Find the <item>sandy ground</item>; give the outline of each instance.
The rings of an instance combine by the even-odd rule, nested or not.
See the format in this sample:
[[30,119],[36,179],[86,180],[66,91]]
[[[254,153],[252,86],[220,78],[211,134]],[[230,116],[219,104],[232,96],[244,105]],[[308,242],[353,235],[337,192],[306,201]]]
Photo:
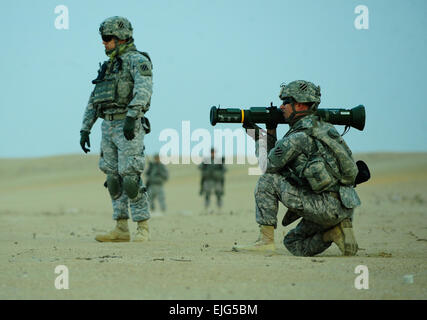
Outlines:
[[[80,155],[34,159],[0,159],[0,299],[427,299],[427,154],[359,154],[354,158],[365,160],[371,168],[372,180],[356,188],[364,204],[356,210],[354,225],[360,249],[356,257],[342,257],[335,245],[316,257],[293,257],[282,244],[283,235],[296,225],[278,227],[275,233],[277,254],[251,254],[230,252],[234,243],[249,243],[257,238],[257,226],[255,222],[253,190],[258,177],[248,175],[248,166],[229,165],[223,211],[211,214],[202,213],[202,199],[199,195],[199,173],[194,165],[181,165],[169,166],[171,179],[166,185],[168,213],[153,216],[150,222],[152,240],[148,243],[99,243],[94,240],[95,234],[112,229],[111,204],[107,191],[103,188],[104,176],[97,168],[97,157]],[[55,268],[58,264],[68,267],[69,290],[55,289]],[[369,289],[355,289],[355,268],[359,265],[367,266],[369,273]],[[412,275],[413,283],[404,282],[405,275]],[[286,211],[282,205],[279,212],[279,222]],[[132,234],[136,229],[136,223],[130,222]]]

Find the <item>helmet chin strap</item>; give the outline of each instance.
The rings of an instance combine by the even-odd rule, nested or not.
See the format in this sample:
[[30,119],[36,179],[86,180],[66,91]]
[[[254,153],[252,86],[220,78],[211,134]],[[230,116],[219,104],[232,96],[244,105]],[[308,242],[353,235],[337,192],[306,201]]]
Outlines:
[[115,50],[114,48],[115,54],[114,56],[117,56],[119,48],[119,46],[117,38],[113,38],[115,45]]
[[298,111],[295,108],[295,102],[293,101],[291,102],[290,103],[292,108],[292,112],[288,118],[288,120],[291,125],[295,123],[301,116],[308,115],[314,113],[313,107],[309,108],[308,110]]
[[116,53],[112,56],[115,57],[117,55],[119,48],[118,40],[116,38],[112,39],[114,40],[115,46],[113,49],[106,49],[105,51],[106,55],[110,57],[113,52]]

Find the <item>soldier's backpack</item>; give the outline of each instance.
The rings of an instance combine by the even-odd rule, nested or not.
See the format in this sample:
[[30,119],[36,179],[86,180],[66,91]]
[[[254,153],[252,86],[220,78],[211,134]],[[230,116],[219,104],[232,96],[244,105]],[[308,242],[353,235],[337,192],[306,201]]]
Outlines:
[[308,155],[308,159],[305,167],[302,172],[314,192],[319,193],[330,189],[338,183],[344,186],[353,186],[358,172],[358,168],[352,156],[352,153],[344,140],[332,124],[320,120],[314,122],[314,126],[305,131],[314,141],[318,151]]

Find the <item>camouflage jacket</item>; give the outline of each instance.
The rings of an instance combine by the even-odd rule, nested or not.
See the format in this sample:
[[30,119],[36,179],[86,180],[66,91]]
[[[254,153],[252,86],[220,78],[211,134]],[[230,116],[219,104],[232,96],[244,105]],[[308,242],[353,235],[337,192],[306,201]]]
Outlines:
[[267,150],[267,172],[272,173],[285,173],[290,171],[294,172],[297,176],[302,176],[302,171],[307,161],[307,155],[316,151],[316,147],[313,140],[305,131],[306,130],[313,126],[314,116],[310,115],[311,116],[306,116],[296,122],[289,130],[282,139],[277,140],[271,150]]
[[[318,119],[315,115],[308,115],[299,120],[291,126],[289,130],[282,139],[278,139],[271,150],[267,150],[267,143],[266,139],[257,141],[257,154],[259,158],[260,166],[268,173],[277,173],[284,176],[294,183],[304,187],[310,188],[309,184],[304,176],[303,172],[306,167],[308,161],[309,155],[314,154],[318,152],[314,139],[307,133]],[[360,201],[352,186],[342,186],[337,184],[330,187],[327,191],[340,192],[342,201],[346,202],[346,207],[354,207],[360,204]],[[322,121],[317,123],[322,125]]]
[[[93,81],[96,85],[90,96],[83,118],[81,130],[90,131],[97,118],[105,114],[125,113],[132,118],[140,118],[149,110],[152,91],[152,65],[148,56],[136,51],[135,46],[131,46],[118,56],[111,60],[105,61],[98,72],[98,78]],[[101,84],[106,84],[103,89],[107,87],[99,94]],[[104,98],[111,102],[102,103]],[[112,84],[108,87],[108,83]]]
[[150,161],[146,174],[147,184],[149,185],[158,184],[162,184],[166,181],[168,180],[169,176],[168,171],[165,165],[161,163],[151,162]]

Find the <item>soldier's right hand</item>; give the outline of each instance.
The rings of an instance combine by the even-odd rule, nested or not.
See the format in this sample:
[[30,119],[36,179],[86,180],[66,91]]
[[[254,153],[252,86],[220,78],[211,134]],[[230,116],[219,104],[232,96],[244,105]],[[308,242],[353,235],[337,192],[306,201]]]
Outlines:
[[89,148],[90,146],[89,132],[87,131],[81,130],[80,133],[81,137],[80,138],[80,145],[82,149],[85,153],[90,152],[90,149],[86,148],[85,144],[86,146],[86,143]]
[[135,135],[134,133],[135,127],[135,119],[131,117],[127,116],[124,123],[123,132],[126,139],[126,140],[130,140],[134,139]]

